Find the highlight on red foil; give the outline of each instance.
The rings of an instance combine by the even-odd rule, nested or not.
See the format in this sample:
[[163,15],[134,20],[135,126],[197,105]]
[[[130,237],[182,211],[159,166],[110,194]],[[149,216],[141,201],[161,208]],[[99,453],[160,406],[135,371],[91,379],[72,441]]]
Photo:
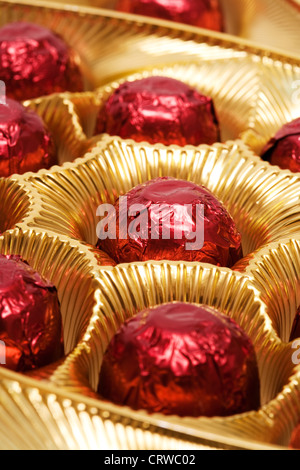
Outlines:
[[[204,243],[204,204],[197,204],[195,208],[196,212],[196,217],[194,222],[193,217],[193,211],[194,209],[192,204],[177,205],[159,204],[153,204],[149,207],[142,204],[134,204],[128,208],[127,201],[127,196],[122,196],[119,200],[120,213],[119,222],[119,233],[118,238],[125,240],[129,237],[132,239],[153,240],[181,240],[185,237],[188,241],[185,245],[185,249],[194,251],[203,249]],[[114,240],[117,238],[117,221],[116,208],[111,204],[102,204],[97,209],[96,216],[102,218],[98,224],[96,230],[98,239],[103,240],[109,239]],[[176,211],[176,217],[171,217],[171,210]],[[176,225],[173,223],[176,219]]]
[[0,340],[0,365],[5,365],[6,363],[6,346],[4,342]]
[[0,104],[6,105],[6,86],[4,82],[0,80]]

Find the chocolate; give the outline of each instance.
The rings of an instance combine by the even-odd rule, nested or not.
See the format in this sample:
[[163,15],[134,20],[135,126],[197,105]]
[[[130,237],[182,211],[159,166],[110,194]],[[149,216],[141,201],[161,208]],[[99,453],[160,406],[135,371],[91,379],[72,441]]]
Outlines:
[[298,307],[292,327],[289,342],[293,341],[296,339],[300,338],[300,307]]
[[58,163],[53,140],[41,118],[33,111],[14,100],[7,99],[5,104],[0,104],[0,177],[7,177],[13,174],[23,174],[29,171],[35,172],[43,168],[48,169],[52,166]]
[[64,352],[62,333],[62,320],[56,288],[50,283],[45,280],[34,270],[18,256],[12,255],[0,255],[0,340],[5,352],[5,361],[1,360],[2,366],[18,372],[23,372],[42,367],[56,361],[62,357]]
[[291,435],[290,441],[289,444],[289,448],[292,449],[296,450],[300,450],[300,422],[294,429]]
[[207,189],[194,183],[169,177],[160,177],[139,185],[117,200],[113,208],[100,222],[97,228],[98,240],[97,247],[104,251],[118,263],[123,263],[153,260],[193,261],[209,263],[220,266],[231,267],[243,256],[242,252],[241,237],[233,220],[220,201]]
[[294,172],[300,172],[300,117],[284,125],[268,143],[263,150],[261,157],[264,160],[269,161],[272,165],[276,165],[283,169],[288,169]]
[[183,82],[167,77],[153,76],[143,79],[124,83],[112,94],[99,112],[95,133],[100,134],[104,133],[119,136],[125,139],[132,139],[138,142],[146,141],[152,144],[159,143],[167,145],[176,144],[182,146],[189,145],[212,144],[221,140],[218,121],[211,97],[205,96]]
[[40,25],[24,22],[8,23],[0,29],[0,78],[6,85],[7,96],[21,101],[57,92],[72,91],[70,92],[83,91],[84,85],[78,57],[72,49],[65,43],[61,37]]
[[116,9],[123,12],[153,17],[177,22],[218,31],[223,31],[223,18],[219,0],[119,0],[117,4]]
[[159,413],[182,416],[228,416],[258,409],[260,405],[260,382],[255,352],[251,341],[245,333],[233,320],[208,306],[183,303],[169,303],[142,311],[123,325],[111,341],[104,357],[101,369],[98,391],[102,398],[109,400],[115,404],[128,406],[136,410],[144,409],[151,413]]

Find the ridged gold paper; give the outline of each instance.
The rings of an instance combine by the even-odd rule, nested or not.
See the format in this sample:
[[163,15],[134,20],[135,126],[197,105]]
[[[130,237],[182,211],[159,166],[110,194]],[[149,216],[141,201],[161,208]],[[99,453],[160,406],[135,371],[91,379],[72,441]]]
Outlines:
[[[222,118],[223,140],[242,137],[258,154],[270,137],[285,123],[298,116],[300,93],[300,73],[298,56],[291,57],[275,50],[271,51],[233,37],[191,27],[141,17],[138,21],[135,15],[127,15],[107,10],[81,8],[79,15],[78,8],[60,10],[59,5],[46,2],[39,4],[23,1],[1,0],[0,5],[0,25],[13,21],[34,21],[51,29],[60,34],[73,47],[81,57],[84,69],[88,70],[92,89],[97,88],[116,78],[123,77],[145,69],[171,75],[177,78],[181,78],[212,95],[216,102],[218,112]],[[286,8],[294,10],[288,3]],[[287,34],[280,34],[280,39]],[[280,4],[285,0],[278,0]]]
[[[300,7],[299,0],[220,0],[220,2],[225,20],[225,33],[234,35],[257,42],[260,45],[264,45],[283,49],[290,53],[299,53],[300,42],[299,35],[299,23],[300,15],[295,8]],[[67,0],[69,4],[101,8],[104,8],[115,11],[117,0]],[[59,3],[66,3],[64,0],[58,0]]]
[[239,264],[238,268],[253,278],[253,284],[260,290],[263,299],[267,306],[267,312],[272,321],[275,330],[284,342],[288,342],[296,313],[300,304],[300,231],[297,238],[293,239],[290,238],[280,241],[280,243],[273,243],[267,246],[246,258]]
[[107,136],[103,136],[101,141],[82,159],[64,166],[64,168],[41,172],[37,175],[29,175],[25,178],[41,196],[41,207],[26,221],[29,226],[50,230],[95,245],[97,241],[96,226],[100,219],[96,216],[97,207],[103,203],[114,203],[118,196],[124,194],[137,185],[159,176],[170,176],[204,185],[222,201],[233,218],[242,235],[244,256],[267,244],[299,230],[300,222],[299,200],[300,196],[300,177],[287,171],[281,171],[258,158],[240,141],[231,142],[209,146],[204,145],[197,148],[156,145],[137,143]]
[[[59,167],[0,180],[0,233],[0,253],[19,253],[36,269],[56,285],[62,307],[67,357],[57,363],[24,376],[0,369],[0,449],[162,449],[169,450],[208,448],[254,449],[287,446],[292,428],[300,418],[300,369],[292,361],[293,350],[288,341],[288,334],[299,300],[300,176],[262,162],[253,152],[259,153],[266,142],[283,123],[298,116],[300,72],[298,56],[291,56],[231,37],[185,26],[94,9],[60,7],[56,4],[0,0],[0,25],[13,21],[35,21],[61,34],[80,54],[92,86],[86,92],[42,97],[24,103],[39,113],[54,135],[58,151]],[[181,419],[137,412],[99,400],[95,392],[103,353],[110,339],[122,321],[147,305],[155,305],[168,300],[187,300],[207,303],[220,309],[237,320],[252,338],[258,355],[262,384],[262,407],[259,411],[226,418]],[[163,175],[179,177],[205,185],[222,200],[235,220],[242,234],[245,258],[236,267],[241,273],[204,264],[161,262],[153,262],[112,267],[104,254],[95,250],[97,217],[96,208],[103,202],[111,202],[139,183]],[[97,113],[106,99],[122,80],[137,78],[155,73],[169,75],[183,80],[213,96],[221,122],[223,143],[195,148],[153,146],[108,136],[93,136]],[[262,16],[278,26],[282,23],[282,34],[275,37],[298,55],[299,33],[295,34],[296,10],[284,1],[229,0],[236,8],[235,26],[239,35],[248,37],[268,30],[258,21]],[[291,26],[291,36],[287,36],[286,24]],[[286,21],[293,10],[293,19]]]
[[[145,448],[192,449],[206,443],[211,447],[251,448],[267,446],[267,442],[285,445],[292,426],[300,415],[298,383],[298,373],[290,359],[290,346],[282,343],[274,332],[259,293],[245,275],[204,264],[158,262],[140,263],[99,270],[96,260],[88,248],[72,240],[41,232],[28,230],[20,231],[7,232],[0,240],[0,252],[19,254],[57,286],[65,330],[65,342],[70,353],[57,367],[50,367],[51,373],[40,377],[41,382],[28,377],[0,369],[1,438],[0,447],[35,448],[115,448],[124,449]],[[264,405],[260,411],[228,418],[183,419],[137,412],[100,401],[93,391],[96,387],[103,354],[111,337],[121,323],[146,305],[153,305],[172,300],[202,302],[213,305],[239,322],[251,337],[257,352],[262,385],[261,399]],[[27,434],[21,431],[28,425]]]
[[13,228],[24,221],[30,215],[33,210],[34,202],[37,198],[34,192],[29,193],[26,183],[22,182],[15,182],[9,179],[4,178],[0,178],[0,234]]

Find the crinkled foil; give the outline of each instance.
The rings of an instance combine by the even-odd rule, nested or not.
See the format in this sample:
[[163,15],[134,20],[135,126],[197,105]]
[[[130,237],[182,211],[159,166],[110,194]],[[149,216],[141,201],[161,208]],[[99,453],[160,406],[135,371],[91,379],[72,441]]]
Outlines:
[[5,344],[6,358],[4,367],[21,372],[41,367],[56,361],[63,356],[62,321],[56,289],[53,285],[41,278],[39,274],[31,268],[17,256],[0,256],[0,338]]
[[126,139],[131,138],[138,142],[146,141],[152,144],[156,143],[184,145],[212,144],[221,140],[219,125],[212,99],[200,93],[183,82],[168,77],[158,76],[154,76],[131,82],[123,83],[109,98],[100,111],[96,127],[96,134],[106,133],[119,136]]
[[217,31],[223,31],[223,21],[221,8],[219,0],[135,0],[119,0],[115,8],[120,11],[130,13],[148,16],[178,22],[209,29]]
[[[0,180],[0,189],[5,201],[0,212],[1,231],[5,232],[0,238],[1,252],[20,254],[57,286],[63,314],[67,358],[41,373],[39,382],[1,368],[0,392],[1,408],[0,447],[35,449],[93,448],[108,449],[190,449],[195,442],[209,442],[218,447],[249,448],[268,447],[268,443],[287,445],[293,428],[300,419],[300,368],[291,362],[292,348],[278,339],[271,328],[277,319],[281,330],[290,332],[297,308],[300,304],[297,274],[299,253],[290,249],[297,244],[295,240],[278,252],[273,250],[263,259],[255,257],[257,266],[242,276],[230,270],[197,263],[151,262],[101,268],[93,253],[81,241],[96,244],[96,208],[103,202],[113,202],[136,185],[158,176],[169,175],[203,184],[223,200],[241,230],[246,253],[287,236],[292,237],[299,228],[299,206],[300,182],[298,176],[270,165],[253,156],[240,142],[209,147],[184,148],[142,145],[111,138],[80,161],[32,174]],[[72,46],[86,60],[97,87],[136,71],[137,66],[157,74],[157,63],[165,74],[185,81],[214,99],[225,139],[234,139],[250,130],[252,139],[246,140],[259,152],[280,126],[298,116],[299,60],[276,51],[268,51],[244,42],[187,27],[168,28],[164,23],[109,12],[52,6],[45,2],[39,5],[3,0],[0,5],[0,23],[23,20],[43,24],[72,42]],[[96,389],[103,354],[112,335],[126,319],[144,308],[173,300],[207,303],[234,317],[249,335],[255,345],[262,382],[262,408],[258,411],[230,417],[189,419],[149,414],[90,398]],[[59,165],[83,155],[86,136],[91,137],[95,125],[97,109],[119,84],[115,82],[89,97],[87,105],[83,94],[40,99],[28,104],[43,116],[59,142]],[[298,52],[299,30],[295,9],[289,21],[277,1],[246,1],[257,8],[246,8],[266,40],[265,22],[260,19],[277,18],[284,34],[273,36],[281,46]],[[250,24],[248,16],[242,26],[245,33]],[[293,45],[289,34],[294,23],[295,28]],[[17,225],[19,229],[12,232],[6,231]]]
[[0,177],[7,177],[16,174],[23,174],[30,171],[36,172],[43,168],[48,169],[52,166],[58,163],[55,145],[52,136],[46,127],[39,115],[25,107],[21,104],[14,100],[7,99],[5,104],[0,104]]
[[115,210],[111,211],[107,217],[100,222],[98,247],[119,263],[152,260],[179,260],[207,262],[216,265],[229,267],[235,264],[242,256],[241,236],[233,220],[222,204],[210,191],[203,187],[187,181],[166,177],[162,177],[137,186],[115,203]]
[[21,101],[51,94],[55,92],[72,91],[83,91],[83,81],[77,56],[58,35],[39,25],[23,21],[24,22],[14,22],[4,26],[0,30],[0,78],[6,85],[7,96]]
[[125,405],[137,410],[144,409],[151,413],[159,413],[182,416],[228,416],[258,409],[260,405],[260,383],[255,351],[250,339],[234,321],[207,306],[199,306],[181,302],[165,304],[152,309],[144,310],[124,324],[112,340],[105,354],[100,372],[99,392],[102,397],[120,405]]
[[269,161],[272,165],[276,165],[283,169],[288,169],[294,172],[300,172],[300,117],[284,125],[268,143],[262,151],[262,159]]

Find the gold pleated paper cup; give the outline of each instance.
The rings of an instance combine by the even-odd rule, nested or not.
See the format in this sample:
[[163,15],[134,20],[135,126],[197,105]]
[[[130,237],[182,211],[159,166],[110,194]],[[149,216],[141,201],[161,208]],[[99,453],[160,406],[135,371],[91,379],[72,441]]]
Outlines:
[[106,84],[93,93],[77,94],[70,95],[70,100],[74,105],[82,127],[89,138],[94,137],[91,143],[97,140],[96,131],[96,120],[110,96],[126,81],[130,82],[153,76],[164,76],[179,80],[196,89],[202,94],[212,97],[220,125],[222,142],[229,140],[242,139],[256,154],[260,155],[265,145],[284,124],[298,117],[300,93],[300,68],[293,68],[279,61],[275,62],[266,57],[260,62],[254,62],[252,57],[242,60],[224,56],[224,60],[206,59],[201,62],[185,61],[170,65],[154,67],[150,65],[145,69],[133,74],[122,74],[122,78]]
[[222,60],[208,59],[198,62],[188,62],[156,67],[149,67],[145,70],[132,74],[123,75],[120,79],[105,85],[98,90],[97,97],[101,102],[99,114],[107,100],[121,84],[127,81],[131,82],[152,76],[164,76],[179,80],[198,90],[202,94],[212,97],[220,125],[222,142],[228,140],[241,139],[259,156],[267,143],[283,125],[299,116],[300,90],[300,68],[292,68],[283,63],[270,61],[267,56],[260,62],[254,62],[250,56],[245,60],[236,59],[227,57]]
[[16,229],[5,233],[0,239],[0,254],[18,254],[26,261],[46,279],[56,286],[61,307],[64,331],[65,354],[69,354],[83,335],[93,313],[93,309],[97,303],[96,298],[97,285],[94,279],[93,270],[98,266],[94,255],[88,248],[73,240],[69,240],[65,237],[59,237],[55,234],[23,229],[23,230]]
[[[262,406],[260,410],[224,418],[181,418],[173,416],[151,415],[159,421],[163,419],[175,425],[187,425],[193,429],[208,432],[216,432],[225,437],[232,437],[282,445],[287,444],[290,433],[300,416],[299,383],[300,372],[292,362],[292,350],[290,345],[282,344],[272,327],[259,293],[250,282],[248,277],[230,270],[197,263],[161,262],[149,262],[123,265],[99,272],[98,308],[91,320],[85,335],[64,363],[56,372],[55,378],[61,384],[64,378],[64,388],[72,392],[86,394],[89,387],[92,392],[97,389],[103,356],[112,338],[124,321],[145,308],[168,302],[181,301],[212,306],[235,320],[250,337],[254,345],[258,361],[261,384],[261,402]],[[121,414],[123,407],[118,407]]]
[[40,116],[51,134],[55,143],[58,162],[59,166],[68,161],[74,161],[77,157],[82,157],[88,148],[87,142],[87,138],[83,130],[77,114],[72,103],[69,98],[69,93],[63,94],[56,94],[32,100],[25,101],[24,105],[30,108]]
[[288,342],[297,310],[300,305],[300,231],[297,238],[281,240],[280,242],[271,244],[258,251],[251,256],[244,259],[237,265],[237,269],[241,270],[251,277],[253,283],[260,292],[263,300],[267,307],[267,312],[272,322],[274,328],[283,341]]
[[61,169],[54,169],[50,172],[42,171],[37,175],[30,175],[27,180],[38,193],[41,200],[41,207],[28,221],[28,225],[62,234],[85,242],[95,246],[97,241],[96,227],[100,219],[96,216],[97,207],[104,203],[114,203],[117,198],[139,184],[160,176],[170,176],[204,185],[222,201],[234,220],[242,236],[243,251],[246,255],[267,244],[286,237],[299,229],[300,215],[299,207],[300,187],[300,177],[287,171],[283,171],[262,161],[257,157],[240,141],[210,146],[188,147],[170,147],[125,141],[119,138],[104,137],[93,150],[82,159],[66,165]]
[[23,182],[14,181],[8,178],[0,178],[0,235],[6,231],[14,228],[18,225],[23,223],[30,215],[34,210],[36,195],[35,191],[30,192],[26,184]]

